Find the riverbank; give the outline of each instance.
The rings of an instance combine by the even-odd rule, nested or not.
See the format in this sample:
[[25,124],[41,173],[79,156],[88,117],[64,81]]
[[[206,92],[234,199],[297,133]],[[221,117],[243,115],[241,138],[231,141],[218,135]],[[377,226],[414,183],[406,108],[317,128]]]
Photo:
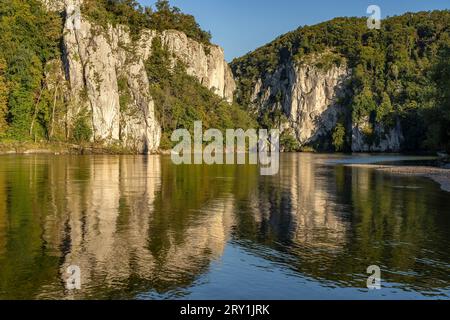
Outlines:
[[[36,154],[59,155],[136,155],[137,153],[132,150],[123,148],[119,146],[110,146],[106,147],[95,144],[83,144],[79,145],[64,143],[52,143],[12,142],[2,142],[0,145],[0,155],[23,155]],[[440,184],[442,190],[450,192],[450,168],[441,168],[425,166],[397,166],[363,163],[354,163],[352,164],[344,164],[345,166],[354,167],[374,169],[375,170],[397,175],[419,176],[431,179]],[[169,155],[170,151],[159,150],[156,154]]]
[[440,184],[442,190],[450,192],[450,169],[425,166],[391,166],[387,165],[365,164],[349,164],[345,166],[363,168],[367,168],[391,174],[398,175],[416,176],[428,178]]
[[2,142],[0,145],[0,155],[16,155],[37,154],[60,155],[93,155],[97,154],[112,155],[134,155],[138,154],[132,150],[117,146],[110,146],[106,147],[98,144],[75,144],[52,142],[54,143],[40,142]]

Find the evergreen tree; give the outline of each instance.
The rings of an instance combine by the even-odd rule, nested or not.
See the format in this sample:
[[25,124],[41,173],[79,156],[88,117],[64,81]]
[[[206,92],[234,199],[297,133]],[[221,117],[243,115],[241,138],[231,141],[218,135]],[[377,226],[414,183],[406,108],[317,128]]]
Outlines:
[[6,81],[5,75],[6,67],[7,69],[6,63],[4,59],[0,57],[0,138],[6,134],[8,127],[7,129],[7,124],[6,120],[8,109],[8,92],[9,92]]
[[450,151],[450,45],[447,45],[440,51],[439,62],[435,68],[434,79],[436,82],[437,87],[436,94],[436,98],[438,109],[438,117],[440,124],[440,142],[443,147]]
[[346,131],[344,125],[343,125],[340,123],[338,123],[332,135],[333,143],[333,145],[335,149],[335,151],[339,152],[344,150],[345,145],[345,141]]

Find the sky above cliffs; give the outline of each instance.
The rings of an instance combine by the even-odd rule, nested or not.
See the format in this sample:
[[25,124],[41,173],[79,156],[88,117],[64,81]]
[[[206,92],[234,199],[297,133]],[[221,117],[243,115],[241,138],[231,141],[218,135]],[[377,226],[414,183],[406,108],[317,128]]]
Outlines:
[[[367,7],[372,4],[378,5],[381,9],[382,18],[407,12],[414,12],[426,10],[445,9],[450,9],[450,0],[374,0],[370,1],[362,0],[346,0],[342,1],[332,0],[227,0],[171,0],[171,4],[180,8],[184,12],[194,15],[203,29],[211,31],[214,43],[218,44],[225,49],[226,59],[230,62],[233,58],[241,56],[273,40],[283,34],[304,25],[311,25],[341,16],[366,16]],[[153,5],[156,0],[138,0],[144,5]]]

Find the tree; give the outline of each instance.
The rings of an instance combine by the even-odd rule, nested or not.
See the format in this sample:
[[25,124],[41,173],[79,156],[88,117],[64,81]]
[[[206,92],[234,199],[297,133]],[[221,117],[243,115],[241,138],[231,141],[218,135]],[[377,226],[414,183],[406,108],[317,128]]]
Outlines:
[[373,98],[373,94],[369,88],[365,87],[362,91],[353,98],[353,120],[356,124],[365,117],[370,115],[370,113],[376,109],[376,104]]
[[333,143],[333,145],[336,151],[339,152],[344,150],[345,145],[345,141],[346,131],[344,125],[340,123],[338,123],[335,128],[332,135]]
[[170,13],[171,9],[170,4],[168,0],[158,0],[155,5],[158,11],[158,12],[163,13]]
[[[15,139],[22,140],[29,139],[36,105],[40,102],[44,76],[44,66],[52,59],[59,58],[60,42],[62,35],[62,19],[57,13],[47,11],[40,0],[9,0],[0,2],[0,51],[2,55],[2,65],[0,90],[2,97],[0,116],[2,120],[0,127],[5,128],[4,115],[7,114],[7,125],[8,136]],[[7,85],[7,110],[5,110],[5,81]]]
[[5,77],[5,72],[7,67],[4,59],[0,57],[0,138],[5,135],[6,131],[7,133],[7,127],[8,129],[6,118],[8,110],[8,89]]
[[171,63],[171,59],[169,51],[165,48],[164,48],[160,38],[156,36],[152,41],[152,53],[146,63],[146,68],[150,83],[154,84],[163,82],[168,80],[170,76]]
[[177,30],[183,32],[189,37],[205,44],[210,44],[211,37],[210,33],[202,30],[192,15],[182,13],[180,9],[176,7],[171,7],[169,1],[165,0],[158,0],[155,5],[156,11],[149,7],[142,7],[137,0],[85,0],[83,3],[82,11],[86,17],[96,24],[106,28],[110,25],[123,25],[129,27],[133,38],[139,38],[140,32],[144,29],[151,29],[159,31],[170,30],[168,29]]
[[91,128],[88,123],[87,117],[84,115],[79,115],[75,122],[74,127],[73,136],[74,140],[78,143],[89,142],[92,136],[92,132]]
[[443,48],[441,50],[439,57],[439,63],[436,65],[433,77],[436,83],[437,88],[436,93],[436,100],[438,109],[438,113],[440,121],[440,133],[441,145],[449,151],[450,151],[450,43]]
[[284,131],[281,135],[280,140],[280,144],[283,152],[297,152],[301,149],[299,144],[297,140],[294,135],[287,131]]
[[392,107],[391,100],[389,96],[385,91],[382,96],[382,100],[380,105],[376,110],[376,121],[381,123],[384,118],[391,113],[393,109]]

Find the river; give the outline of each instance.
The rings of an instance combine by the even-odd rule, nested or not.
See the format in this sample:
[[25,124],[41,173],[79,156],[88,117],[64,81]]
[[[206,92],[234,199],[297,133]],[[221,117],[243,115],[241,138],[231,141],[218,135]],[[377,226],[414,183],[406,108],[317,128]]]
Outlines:
[[[428,299],[450,299],[450,193],[441,190],[438,184],[426,178],[396,176],[366,168],[344,166],[353,157],[336,155],[282,154],[279,175],[261,176],[257,166],[245,165],[201,166],[175,166],[167,156],[53,156],[37,155],[0,157],[0,299]],[[79,266],[81,273],[81,290],[66,290],[66,269],[72,265]],[[382,290],[367,290],[368,266],[380,266]],[[370,156],[354,156],[356,162],[370,162]],[[385,156],[385,162],[403,160],[395,156]]]

